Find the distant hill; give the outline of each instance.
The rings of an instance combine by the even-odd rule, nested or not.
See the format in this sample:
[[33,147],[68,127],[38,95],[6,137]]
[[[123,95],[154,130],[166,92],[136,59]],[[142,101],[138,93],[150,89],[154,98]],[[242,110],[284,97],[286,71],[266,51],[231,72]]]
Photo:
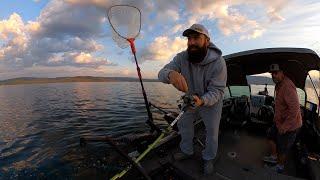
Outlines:
[[[16,78],[5,80],[0,81],[0,85],[9,85],[28,84],[51,83],[58,83],[79,82],[139,82],[139,78],[121,77],[104,77],[82,76],[77,76],[75,77],[66,77],[48,78],[44,78],[24,77]],[[274,85],[272,78],[263,76],[257,76],[251,75],[253,76],[247,76],[247,80],[249,84],[263,85],[266,84],[270,85]],[[160,82],[156,79],[143,79],[144,82]],[[307,79],[307,84],[311,87],[312,87],[311,82],[310,83]],[[314,79],[315,83],[319,83],[319,79]]]
[[[249,84],[262,85],[268,84],[269,85],[274,85],[274,83],[272,79],[273,78],[262,76],[258,76],[250,75],[252,76],[247,76],[247,80]],[[305,84],[306,82],[305,86],[307,87],[309,87],[313,88],[313,86],[309,78],[307,78]],[[312,78],[313,83],[318,86],[317,87],[318,88],[319,88],[318,85],[319,83],[319,79],[317,78]]]
[[[0,81],[0,85],[8,85],[27,84],[48,83],[58,83],[77,82],[139,82],[139,78],[121,77],[102,77],[84,76],[78,76],[74,77],[67,77],[47,78],[40,78],[26,77],[16,78]],[[158,82],[158,80],[156,79],[143,79],[144,82]]]

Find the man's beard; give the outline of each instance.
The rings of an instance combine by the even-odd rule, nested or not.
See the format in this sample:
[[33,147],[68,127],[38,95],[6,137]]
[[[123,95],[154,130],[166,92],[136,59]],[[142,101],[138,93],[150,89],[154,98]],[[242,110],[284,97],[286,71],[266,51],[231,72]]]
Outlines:
[[[205,57],[207,53],[207,47],[205,46],[201,47],[193,45],[192,45],[187,48],[188,56],[188,61],[192,63],[197,63],[202,62]],[[195,50],[191,50],[191,48],[196,48]]]
[[274,78],[272,78],[273,82],[276,84],[278,84],[280,81],[278,79]]

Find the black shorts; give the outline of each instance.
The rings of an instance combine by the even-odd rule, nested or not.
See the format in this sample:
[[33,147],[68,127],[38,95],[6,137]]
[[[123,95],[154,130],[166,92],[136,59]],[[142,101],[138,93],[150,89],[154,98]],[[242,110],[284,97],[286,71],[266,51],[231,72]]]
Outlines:
[[298,132],[298,128],[297,130],[287,132],[283,134],[279,134],[278,130],[275,125],[272,125],[267,131],[267,138],[275,142],[277,147],[277,152],[281,154],[287,154],[292,147],[295,141]]

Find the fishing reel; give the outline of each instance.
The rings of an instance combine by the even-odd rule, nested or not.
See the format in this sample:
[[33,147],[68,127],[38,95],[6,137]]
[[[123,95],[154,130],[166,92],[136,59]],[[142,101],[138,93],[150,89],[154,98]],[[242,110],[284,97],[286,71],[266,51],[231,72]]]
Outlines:
[[185,95],[181,96],[180,100],[180,104],[178,105],[179,109],[183,110],[187,108],[188,107],[194,109],[195,109],[196,105],[195,106],[195,101],[193,95],[197,95],[196,94],[186,93]]

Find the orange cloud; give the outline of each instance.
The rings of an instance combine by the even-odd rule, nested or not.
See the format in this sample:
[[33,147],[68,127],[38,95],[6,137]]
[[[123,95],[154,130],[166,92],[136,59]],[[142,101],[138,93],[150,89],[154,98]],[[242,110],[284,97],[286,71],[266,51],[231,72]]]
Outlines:
[[174,39],[170,39],[169,37],[165,36],[159,36],[161,37],[156,37],[153,42],[149,45],[147,49],[144,49],[142,53],[141,58],[142,61],[149,60],[153,60],[166,62],[170,60],[177,53],[181,51],[186,49],[187,41],[186,39],[183,39],[179,37],[175,37]]

